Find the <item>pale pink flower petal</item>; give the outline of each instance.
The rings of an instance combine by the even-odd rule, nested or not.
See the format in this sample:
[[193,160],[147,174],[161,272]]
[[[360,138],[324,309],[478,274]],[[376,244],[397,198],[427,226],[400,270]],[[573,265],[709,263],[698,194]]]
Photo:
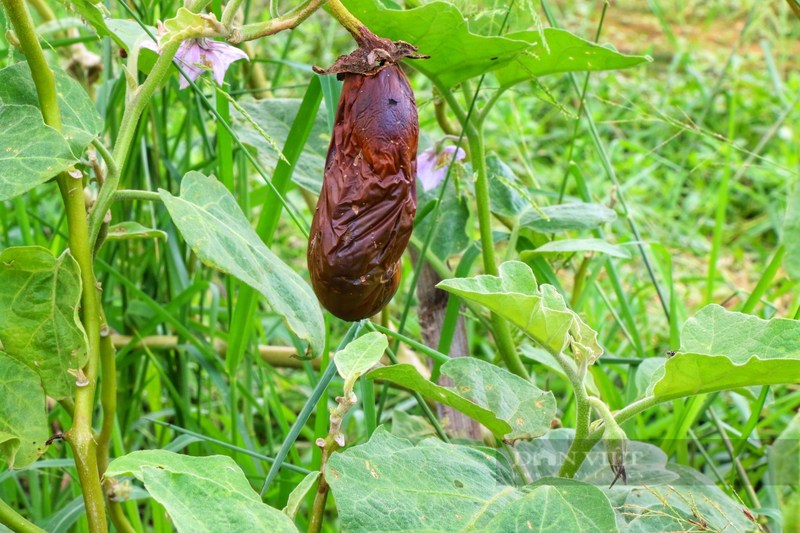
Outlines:
[[436,170],[439,156],[436,153],[434,148],[429,148],[418,155],[417,162],[417,175],[423,186],[423,190],[427,192],[437,186],[439,181]]
[[213,55],[212,64],[213,74],[215,79],[220,86],[223,85],[225,73],[231,64],[239,59],[243,59],[249,61],[247,54],[243,51],[235,47],[222,42],[214,41],[206,41],[206,46],[208,53]]
[[[249,60],[245,52],[226,43],[201,38],[197,39],[189,39],[182,42],[175,56],[176,59],[187,76],[180,75],[179,85],[181,89],[189,88],[189,81],[195,81],[206,69],[196,65],[203,65],[212,71],[214,77],[218,84],[222,86],[226,71],[233,62],[242,59]],[[151,39],[142,43],[141,47],[152,50],[160,54],[157,45]]]
[[[426,192],[435,188],[444,180],[449,166],[452,160],[452,154],[456,153],[456,146],[447,146],[441,153],[437,153],[434,147],[428,149],[419,154],[417,162],[417,174],[423,186],[423,190]],[[456,161],[463,160],[466,156],[466,152],[459,147],[456,156]]]

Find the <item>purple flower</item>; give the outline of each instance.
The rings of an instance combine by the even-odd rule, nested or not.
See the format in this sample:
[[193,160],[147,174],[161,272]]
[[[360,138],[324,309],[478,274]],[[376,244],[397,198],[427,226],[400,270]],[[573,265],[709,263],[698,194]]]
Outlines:
[[[183,40],[178,50],[175,57],[190,80],[194,81],[206,70],[211,70],[217,83],[222,86],[225,74],[231,64],[240,59],[250,60],[245,52],[226,43],[202,38]],[[155,42],[151,40],[147,40],[140,46],[160,53]],[[185,90],[189,85],[189,81],[181,74],[180,79],[180,88]],[[196,64],[205,66],[206,68],[201,67]]]
[[[423,190],[426,192],[435,188],[445,177],[449,166],[452,160],[452,156],[456,151],[456,146],[448,146],[442,151],[435,146],[424,151],[418,156],[417,165],[417,175],[423,186]],[[458,152],[455,158],[456,161],[463,160],[466,155],[464,149],[458,148]]]

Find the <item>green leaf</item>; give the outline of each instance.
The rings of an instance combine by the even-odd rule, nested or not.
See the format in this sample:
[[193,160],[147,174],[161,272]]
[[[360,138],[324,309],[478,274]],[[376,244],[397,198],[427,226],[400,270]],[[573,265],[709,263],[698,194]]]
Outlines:
[[532,490],[522,498],[508,505],[481,530],[482,533],[501,533],[539,531],[555,531],[575,533],[604,533],[617,531],[615,514],[606,496],[597,487],[575,480],[549,477],[538,480],[529,486]]
[[[86,147],[103,131],[104,123],[91,100],[81,85],[61,69],[54,68],[57,99],[62,121],[62,132],[75,158],[80,157]],[[27,62],[21,62],[0,70],[0,101],[6,105],[29,105],[38,108],[39,103],[34,83]],[[60,152],[53,152],[53,158]],[[5,120],[0,120],[0,124],[4,124]]]
[[376,0],[344,0],[347,9],[376,34],[394,40],[402,40],[419,47],[419,53],[430,55],[430,60],[412,60],[413,67],[429,77],[436,78],[448,88],[471,78],[507,65],[521,52],[531,47],[528,42],[501,37],[484,37],[469,32],[468,22],[456,6],[446,2],[434,1],[413,9],[401,10],[386,9]]
[[[452,175],[450,180],[448,180],[447,189],[443,197],[438,217],[438,225],[434,234],[429,248],[438,258],[445,260],[453,255],[463,252],[471,242],[467,232],[470,213],[466,196],[458,193]],[[429,202],[437,199],[443,186],[443,182],[429,191],[424,191],[418,180],[418,206],[422,207]],[[431,214],[415,225],[414,232],[421,241],[425,240],[435,217]]]
[[783,224],[783,233],[782,238],[786,251],[783,261],[783,265],[788,276],[793,280],[800,280],[800,180],[791,189],[787,201],[787,205],[785,217]]
[[425,438],[436,436],[436,431],[429,421],[423,417],[415,415],[410,415],[403,411],[395,409],[392,415],[392,422],[391,433],[396,436],[404,438],[416,443]]
[[326,465],[324,475],[333,492],[344,532],[409,531],[448,532],[479,530],[506,505],[523,497],[523,492],[514,487],[512,472],[494,457],[483,451],[464,446],[447,444],[435,439],[426,439],[415,446],[409,441],[392,435],[380,425],[368,443],[350,448],[342,453],[333,454]]
[[371,332],[351,342],[342,350],[336,353],[335,358],[338,373],[345,381],[345,390],[352,389],[355,380],[378,363],[388,347],[388,341],[385,335],[377,332]]
[[547,234],[573,230],[591,230],[616,219],[616,212],[600,204],[582,203],[574,203],[570,204],[561,204],[542,208],[541,210],[548,218],[543,217],[534,210],[527,211],[522,218],[521,225],[534,231]]
[[306,475],[300,483],[294,488],[290,494],[286,505],[282,511],[285,514],[293,521],[306,495],[311,491],[320,475],[320,471],[313,471]]
[[624,506],[618,509],[619,515],[624,524],[628,526],[627,533],[661,533],[665,531],[686,531],[687,519],[706,522],[708,531],[743,532],[759,531],[758,527],[746,517],[742,511],[745,507],[729,497],[707,477],[688,466],[671,463],[666,468],[681,477],[669,484],[656,487],[646,487],[629,485],[630,491]]
[[106,477],[132,475],[144,483],[152,498],[164,506],[179,533],[242,531],[298,532],[292,520],[283,513],[263,503],[257,493],[253,490],[239,466],[228,456],[193,457],[160,450],[134,452],[114,460],[106,472]]
[[317,300],[312,290],[299,275],[284,263],[261,241],[227,188],[213,177],[208,177],[198,172],[188,172],[181,182],[181,198],[175,197],[163,189],[158,192],[187,243],[204,263],[236,277],[260,292],[276,313],[283,316],[289,328],[300,338],[308,341],[313,354],[320,355],[324,349],[325,339],[324,320]]
[[22,469],[36,461],[46,450],[45,442],[50,436],[47,414],[45,393],[38,375],[25,365],[0,352],[0,452],[10,468]]
[[207,19],[196,13],[190,11],[184,7],[180,7],[177,11],[175,17],[165,20],[163,24],[166,32],[158,37],[160,50],[172,43],[176,43],[186,39],[200,36],[204,29],[211,29]]
[[[332,456],[325,469],[325,478],[331,486],[340,515],[342,530],[346,532],[500,532],[504,533],[538,531],[599,532],[616,531],[613,512],[608,501],[597,488],[576,481],[547,479],[525,488],[515,488],[512,473],[503,457],[490,449],[447,444],[433,438],[424,440],[415,446],[410,441],[393,436],[382,425],[375,432],[369,442]],[[575,519],[581,523],[577,529],[569,526],[576,524]]]
[[625,249],[619,246],[611,244],[604,240],[599,238],[591,238],[587,239],[568,239],[551,241],[533,250],[526,251],[521,254],[523,262],[535,255],[556,256],[562,254],[568,254],[580,252],[597,252],[607,254],[611,256],[628,259],[631,255]]
[[100,9],[105,9],[101,2],[95,5],[86,0],[68,0],[72,7],[86,22],[94,28],[98,36],[108,36],[112,38],[117,45],[128,50],[125,41],[118,36],[117,33],[108,27],[103,11]]
[[800,382],[800,321],[778,318],[763,320],[754,316],[731,312],[717,305],[708,305],[685,323],[681,336],[681,349],[653,374],[648,393],[665,400],[742,387]]
[[40,111],[35,107],[27,105],[0,105],[0,201],[9,200],[24,193],[67,169],[77,161],[73,156],[69,146],[62,135],[56,130],[45,125]]
[[601,46],[580,38],[564,30],[549,28],[545,28],[544,32],[549,51],[545,47],[538,31],[524,31],[507,34],[507,38],[531,43],[531,47],[519,56],[508,66],[495,73],[502,87],[509,87],[520,82],[550,74],[567,72],[612,70],[628,68],[650,61],[649,56],[629,56],[619,53],[610,45]]
[[155,229],[147,228],[135,221],[126,221],[109,227],[107,241],[142,239],[149,239],[153,238],[167,241],[167,236],[166,232]]
[[47,394],[55,399],[61,399],[74,394],[76,378],[68,371],[82,368],[87,363],[87,338],[79,317],[79,307],[81,295],[81,282],[79,265],[66,250],[58,259],[46,248],[36,247],[11,247],[0,253],[0,338],[8,355],[26,365],[39,376]]
[[[159,56],[156,52],[147,48],[142,48],[141,44],[148,40],[154,42],[147,34],[140,24],[134,21],[121,19],[107,19],[106,23],[108,30],[114,34],[114,40],[119,46],[127,51],[130,57],[138,42],[139,48],[135,52],[139,54],[136,60],[136,68],[148,75]],[[165,81],[171,76],[178,73],[177,67],[173,64],[168,67],[168,71],[164,78]],[[147,26],[153,36],[158,36],[158,29],[151,26]]]
[[800,485],[800,413],[797,413],[773,443],[770,449],[769,456],[769,460],[771,471],[775,473],[774,485],[795,486]]
[[508,261],[500,266],[500,277],[485,275],[470,278],[460,278],[445,280],[437,285],[437,287],[485,306],[518,327],[539,345],[560,352],[570,346],[576,358],[584,358],[591,364],[604,353],[597,341],[597,333],[587,326],[576,313],[568,309],[560,294],[550,284],[538,287],[533,272],[527,264],[515,261]]
[[[325,105],[320,105],[314,120],[314,124],[292,175],[292,180],[301,187],[316,194],[320,194],[327,152],[331,137],[327,124]],[[255,102],[242,102],[241,106],[250,116],[273,140],[278,146],[285,146],[286,140],[301,104],[302,99],[277,99],[265,99]],[[274,168],[279,158],[278,153],[250,123],[236,110],[232,108],[233,129],[244,143],[254,148],[259,160],[267,168]]]
[[380,379],[390,381],[419,392],[424,396],[450,406],[479,421],[498,437],[510,442],[538,437],[548,432],[556,407],[555,400],[551,392],[543,392],[528,381],[518,377],[495,365],[472,358],[456,358],[448,361],[441,366],[441,374],[452,379],[455,384],[452,388],[439,386],[423,378],[412,365],[395,365],[378,369],[368,374],[368,379]]
[[522,196],[519,191],[508,185],[510,183],[521,187],[518,178],[511,169],[496,154],[489,154],[486,158],[490,196],[490,212],[506,217],[514,219],[527,210],[531,209],[531,205],[527,199]]
[[512,428],[507,422],[499,418],[490,410],[473,403],[456,393],[455,389],[439,386],[424,378],[412,364],[399,364],[377,369],[367,374],[367,379],[373,380],[377,379],[384,380],[400,384],[412,390],[417,391],[425,397],[434,399],[439,402],[451,406],[470,417],[478,421],[499,438],[511,432]]

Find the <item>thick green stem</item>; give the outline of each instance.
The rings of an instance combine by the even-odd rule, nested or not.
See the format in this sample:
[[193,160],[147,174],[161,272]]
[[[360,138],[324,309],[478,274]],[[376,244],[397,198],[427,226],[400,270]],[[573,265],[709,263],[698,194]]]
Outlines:
[[0,500],[0,524],[8,528],[15,533],[46,533],[46,532],[25,519],[12,508],[2,500]]
[[[92,428],[93,407],[97,380],[100,337],[100,315],[92,263],[92,247],[89,239],[82,184],[65,172],[58,176],[58,183],[66,209],[69,237],[69,249],[81,269],[82,292],[81,301],[83,325],[88,337],[88,360],[84,373],[88,381],[87,385],[77,388],[73,426],[64,436],[72,446],[85,504],[89,528],[92,533],[105,533],[107,529],[102,489],[98,475],[96,449]],[[60,131],[61,121],[56,94],[54,75],[47,64],[33,27],[33,23],[24,0],[2,0],[28,61],[45,123]]]
[[577,372],[563,354],[553,350],[547,349],[559,363],[572,386],[576,402],[576,419],[575,436],[566,458],[559,471],[558,476],[572,478],[575,474],[594,444],[588,440],[590,430],[591,414],[591,404],[584,383],[587,368],[585,364],[580,363]]
[[361,44],[362,31],[366,28],[363,24],[347,10],[340,0],[328,0],[325,10],[329,13],[348,31],[359,44]]
[[[109,464],[111,443],[116,417],[117,392],[116,355],[109,329],[105,321],[105,316],[102,316],[103,323],[101,328],[100,351],[102,385],[101,390],[101,402],[103,417],[101,431],[97,439],[97,450],[98,474],[102,478]],[[118,532],[123,533],[136,533],[134,529],[123,512],[122,505],[114,490],[114,482],[110,479],[105,479],[103,486],[108,515]]]
[[115,162],[115,173],[110,166],[109,171],[90,216],[90,231],[91,241],[93,244],[99,233],[106,213],[112,204],[116,190],[119,184],[121,174],[125,166],[138,122],[151,97],[164,78],[180,45],[179,41],[165,46],[145,82],[135,90],[132,101],[127,104],[122,120],[111,160]]
[[[474,175],[476,199],[485,273],[490,275],[497,276],[499,272],[496,262],[491,223],[491,214],[489,206],[489,195],[488,180],[482,129],[471,124],[464,125],[470,148]],[[531,379],[518,354],[511,335],[510,326],[499,314],[491,313],[491,319],[495,341],[499,352],[509,370],[515,374],[526,379]]]

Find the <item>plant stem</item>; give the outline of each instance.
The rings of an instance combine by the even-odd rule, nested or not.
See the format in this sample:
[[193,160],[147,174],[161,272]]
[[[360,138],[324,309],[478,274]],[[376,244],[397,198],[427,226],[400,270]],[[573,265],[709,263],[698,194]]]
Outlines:
[[114,193],[113,200],[116,201],[131,201],[135,200],[157,202],[162,202],[161,196],[157,192],[138,190],[119,190]]
[[0,499],[0,526],[4,526],[16,533],[47,533],[17,513],[17,511]]
[[362,32],[366,29],[364,25],[347,10],[340,0],[328,0],[325,10],[335,18],[353,37],[360,46],[362,39]]
[[126,106],[111,159],[116,163],[116,172],[112,172],[111,166],[92,210],[89,223],[91,243],[95,243],[106,213],[112,204],[122,171],[124,169],[139,119],[153,94],[164,78],[180,45],[179,41],[165,46],[145,82],[136,89],[132,99]]
[[558,473],[559,477],[572,478],[595,443],[588,441],[591,419],[591,404],[584,384],[587,367],[586,363],[579,363],[577,372],[563,354],[554,350],[545,347],[559,363],[572,386],[576,402],[576,423],[574,440],[568,452],[567,456]]
[[[66,171],[58,175],[58,183],[66,209],[69,234],[69,248],[80,267],[82,287],[81,301],[83,325],[88,337],[88,361],[84,371],[89,384],[77,388],[73,425],[64,437],[72,446],[85,504],[89,528],[92,533],[105,533],[107,529],[102,489],[98,475],[96,449],[92,428],[92,418],[98,369],[98,359],[100,339],[100,315],[92,263],[92,248],[87,225],[82,183],[72,186],[75,181]],[[45,123],[60,131],[61,119],[56,95],[55,78],[46,61],[34,29],[31,17],[23,0],[2,0],[28,61]]]
[[[484,269],[486,274],[497,276],[499,272],[496,262],[491,224],[491,215],[489,205],[489,197],[488,180],[482,129],[471,124],[464,124],[471,152],[474,175],[476,200],[483,254]],[[512,338],[509,325],[501,316],[495,313],[491,313],[491,319],[495,341],[499,352],[509,370],[513,373],[529,381],[530,376],[521,361]]]
[[530,484],[534,481],[532,477],[520,455],[518,450],[511,444],[504,442],[503,447],[509,454],[515,467],[525,483],[526,484]]
[[47,533],[21,516],[16,511],[3,501],[0,499],[0,523],[16,533]]
[[[97,451],[98,473],[102,479],[109,463],[109,452],[116,418],[117,396],[116,354],[108,326],[103,315],[100,333],[100,353],[102,386],[101,391],[101,403],[103,416],[101,431],[97,439]],[[121,504],[116,497],[111,479],[106,479],[103,484],[106,504],[111,521],[119,533],[136,533],[124,513]]]

